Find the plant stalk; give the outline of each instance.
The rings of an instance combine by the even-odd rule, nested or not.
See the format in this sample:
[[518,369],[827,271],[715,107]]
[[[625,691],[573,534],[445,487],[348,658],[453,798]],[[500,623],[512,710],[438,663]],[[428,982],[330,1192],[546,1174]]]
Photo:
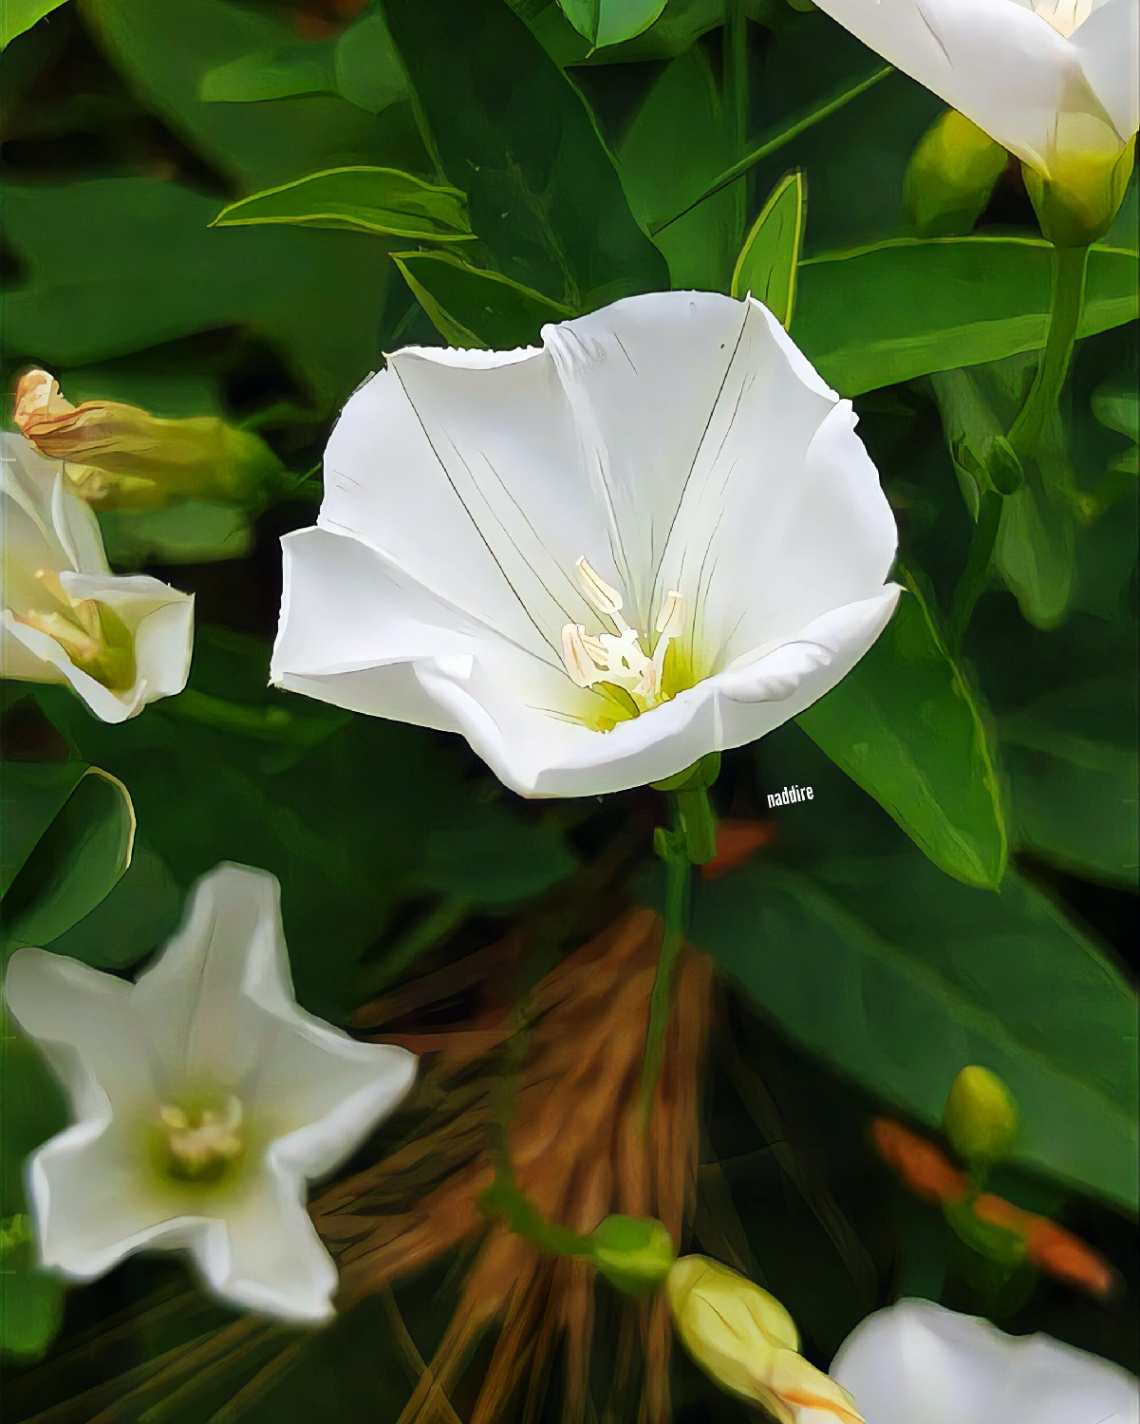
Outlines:
[[1009,433],[1009,442],[1020,457],[1032,454],[1040,442],[1046,423],[1057,407],[1067,376],[1082,314],[1086,276],[1090,249],[1083,247],[1053,247],[1053,283],[1050,322],[1045,349],[1028,396]]

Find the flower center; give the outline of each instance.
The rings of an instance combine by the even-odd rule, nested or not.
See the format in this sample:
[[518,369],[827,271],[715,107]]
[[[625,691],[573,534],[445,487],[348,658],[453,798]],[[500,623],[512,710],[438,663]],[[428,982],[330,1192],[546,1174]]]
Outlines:
[[114,610],[94,599],[74,599],[64,590],[57,571],[40,568],[33,576],[57,606],[49,610],[27,609],[17,620],[50,636],[61,646],[73,664],[113,691],[127,691],[135,682],[136,668],[131,635]]
[[1032,9],[1064,37],[1070,37],[1088,17],[1095,7],[1094,0],[1031,0]]
[[576,562],[577,579],[588,602],[612,628],[589,634],[583,624],[569,623],[562,628],[563,659],[568,674],[578,687],[595,689],[613,703],[613,715],[598,719],[599,730],[610,730],[617,722],[639,714],[676,695],[688,682],[678,663],[675,644],[684,626],[685,600],[678,591],[669,591],[659,609],[652,636],[632,628],[622,617],[623,600],[618,590],[607,584],[583,557]]
[[162,1166],[165,1174],[177,1180],[199,1183],[211,1183],[219,1180],[244,1148],[242,1133],[243,1113],[241,1102],[232,1095],[226,1095],[209,1106],[189,1107],[177,1104],[162,1104],[158,1114],[158,1125],[163,1151]]

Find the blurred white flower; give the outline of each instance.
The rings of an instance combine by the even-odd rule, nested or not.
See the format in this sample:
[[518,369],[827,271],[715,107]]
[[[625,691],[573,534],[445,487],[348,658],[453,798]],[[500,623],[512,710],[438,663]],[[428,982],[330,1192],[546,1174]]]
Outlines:
[[[1139,1424],[1140,1392],[1136,1378],[1120,1367],[1041,1334],[1018,1338],[1004,1333],[985,1320],[960,1314],[928,1302],[908,1300],[867,1317],[844,1343],[832,1365],[831,1374],[854,1397],[868,1424]],[[825,1415],[807,1410],[796,1424],[833,1424]]]
[[95,715],[107,722],[120,722],[138,713],[146,703],[182,691],[189,672],[193,630],[193,598],[147,575],[117,576],[109,570],[96,517],[86,503],[70,491],[60,462],[43,459],[23,437],[3,432],[0,462],[0,554],[2,558],[3,611],[0,626],[0,676],[22,680],[70,684]]
[[938,95],[1047,180],[1082,190],[1106,183],[1140,124],[1140,9],[1136,0],[818,0],[819,7],[887,60]]
[[331,1172],[403,1098],[415,1076],[416,1058],[402,1048],[361,1044],[302,1011],[294,1001],[275,878],[264,872],[224,864],[198,882],[182,929],[134,985],[61,956],[28,947],[13,954],[4,983],[9,1010],[21,1028],[41,1045],[68,1090],[76,1122],[30,1157],[28,1176],[42,1263],[76,1279],[93,1279],[142,1248],[187,1248],[209,1287],[236,1304],[302,1322],[329,1318],[338,1275],[305,1210],[305,1182]]
[[894,520],[847,403],[829,389],[763,306],[712,294],[673,292],[630,298],[586,317],[542,329],[543,346],[506,352],[408,348],[351,398],[329,442],[319,527],[285,536],[283,608],[271,671],[274,683],[350,709],[461,733],[509,787],[525,795],[589,795],[646,784],[681,771],[707,753],[751,742],[798,714],[836,684],[869,648],[891,617],[899,589],[885,582],[897,546]]

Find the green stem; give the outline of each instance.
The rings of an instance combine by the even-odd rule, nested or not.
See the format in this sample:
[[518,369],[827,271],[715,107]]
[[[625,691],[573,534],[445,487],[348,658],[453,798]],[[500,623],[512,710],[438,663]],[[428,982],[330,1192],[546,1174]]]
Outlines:
[[755,149],[748,153],[717,178],[713,184],[698,197],[673,216],[650,225],[649,230],[653,237],[737,180],[759,163],[803,133],[838,111],[894,71],[892,65],[879,68],[867,77],[813,108],[801,117],[776,130]]
[[[748,80],[747,19],[742,0],[729,0],[723,34],[723,81],[725,104],[727,110],[731,151],[737,160],[744,156],[748,125]],[[734,191],[733,251],[737,249],[743,239],[747,217],[747,184],[741,183]]]
[[396,980],[425,952],[440,942],[463,922],[472,908],[469,900],[459,897],[445,897],[403,935],[378,962],[361,975],[357,988],[363,995],[378,994]]
[[1004,496],[992,490],[981,490],[979,511],[966,564],[955,591],[950,621],[950,647],[957,652],[967,630],[975,605],[985,585],[1000,525]]
[[1032,453],[1039,443],[1046,423],[1057,406],[1067,375],[1082,313],[1086,274],[1090,248],[1084,247],[1053,247],[1053,280],[1051,314],[1045,350],[1027,399],[1009,434],[1009,442],[1020,457]]
[[641,1086],[642,1111],[648,1117],[661,1067],[665,1038],[672,1010],[672,992],[676,966],[688,928],[692,862],[689,857],[681,796],[687,793],[672,793],[674,816],[673,832],[659,831],[655,841],[658,853],[665,862],[666,876],[663,937],[651,999]]

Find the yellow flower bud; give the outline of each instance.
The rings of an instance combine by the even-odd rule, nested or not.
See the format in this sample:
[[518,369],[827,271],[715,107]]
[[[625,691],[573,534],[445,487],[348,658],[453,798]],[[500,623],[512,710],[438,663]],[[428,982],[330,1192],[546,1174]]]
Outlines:
[[952,109],[943,114],[922,136],[910,161],[904,182],[904,203],[919,233],[924,236],[947,236],[968,233],[984,209],[997,182],[1009,162],[1008,152],[962,114]]
[[1051,157],[1047,175],[1025,163],[1022,167],[1027,190],[1032,201],[1044,236],[1057,247],[1085,247],[1106,233],[1119,211],[1133,170],[1135,155],[1135,136],[1122,148],[1108,126],[1090,114],[1067,115],[1066,140]]
[[1007,1155],[1018,1130],[1018,1113],[1015,1101],[1003,1081],[997,1075],[982,1067],[973,1065],[962,1069],[950,1090],[944,1107],[943,1121],[946,1134],[954,1150],[969,1162],[994,1162]]
[[157,509],[187,499],[254,509],[265,501],[281,475],[280,461],[258,436],[230,425],[216,416],[166,420],[130,404],[93,400],[76,407],[62,393],[56,380],[44,370],[31,370],[21,377],[16,389],[15,424],[42,456],[62,462],[72,491],[96,508]]
[[774,1296],[730,1269],[708,1258],[693,1255],[679,1258],[669,1272],[666,1288],[677,1334],[690,1356],[723,1390],[766,1409],[779,1424],[797,1424],[799,1410],[817,1410],[845,1424],[865,1424],[849,1394],[800,1355],[798,1330],[787,1311]]

